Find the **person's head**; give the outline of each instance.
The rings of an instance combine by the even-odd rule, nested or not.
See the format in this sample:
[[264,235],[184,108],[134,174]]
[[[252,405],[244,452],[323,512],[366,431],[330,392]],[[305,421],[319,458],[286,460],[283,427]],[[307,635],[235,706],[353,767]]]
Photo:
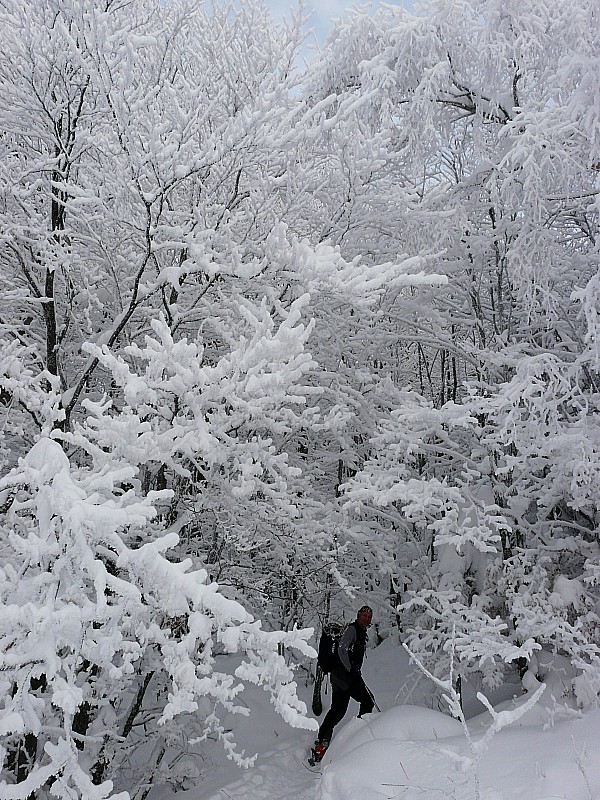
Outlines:
[[356,622],[365,630],[371,625],[373,613],[371,607],[364,605],[358,610]]

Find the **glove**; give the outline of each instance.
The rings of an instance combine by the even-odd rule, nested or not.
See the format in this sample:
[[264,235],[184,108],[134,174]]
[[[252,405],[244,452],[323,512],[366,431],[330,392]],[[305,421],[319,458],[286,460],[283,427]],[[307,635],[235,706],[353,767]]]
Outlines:
[[361,669],[357,666],[352,666],[351,669],[351,675],[354,677],[360,677],[361,675]]

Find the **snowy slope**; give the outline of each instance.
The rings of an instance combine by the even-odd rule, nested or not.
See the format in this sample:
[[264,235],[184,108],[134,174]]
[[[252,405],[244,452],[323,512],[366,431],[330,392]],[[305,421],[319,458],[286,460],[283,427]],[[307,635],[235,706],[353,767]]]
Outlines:
[[[303,764],[312,736],[285,727],[257,690],[252,696],[252,716],[243,720],[238,736],[248,749],[260,752],[255,768],[242,772],[211,754],[213,768],[194,789],[177,796],[189,800],[392,800],[476,800],[474,759],[459,722],[440,712],[427,681],[416,680],[405,653],[390,640],[369,654],[364,671],[366,681],[374,691],[382,711],[359,721],[353,716],[357,707],[352,703],[324,761],[322,776],[309,771]],[[556,706],[550,695],[515,724],[495,734],[478,767],[481,800],[598,800],[600,796],[600,711],[592,710],[579,714],[569,707]],[[509,697],[495,708],[509,710],[525,699],[517,686],[506,686],[494,699]],[[477,741],[489,725],[489,713],[470,718],[469,727]],[[311,688],[302,686],[300,692],[308,703]],[[477,703],[471,696],[467,702],[474,711]],[[327,709],[330,695],[323,698]]]
[[[412,800],[425,797],[429,800],[471,800],[477,796],[473,758],[459,723],[434,711],[418,707],[401,706],[368,720],[355,720],[348,725],[329,752],[329,763],[317,788],[316,800],[377,800],[400,797]],[[515,726],[500,732],[492,739],[488,752],[482,757],[479,767],[480,796],[486,800],[546,800],[550,798],[567,798],[571,800],[594,800],[600,797],[600,767],[596,756],[600,742],[600,711],[594,710],[577,719],[564,720],[545,730],[538,725]]]

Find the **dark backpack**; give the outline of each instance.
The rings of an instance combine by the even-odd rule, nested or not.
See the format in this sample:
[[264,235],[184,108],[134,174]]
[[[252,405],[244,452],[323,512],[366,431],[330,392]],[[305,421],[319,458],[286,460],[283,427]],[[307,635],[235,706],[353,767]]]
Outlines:
[[318,651],[318,665],[323,673],[328,674],[338,662],[338,657],[337,652],[340,639],[343,632],[343,626],[335,623],[330,623],[324,626],[319,642]]

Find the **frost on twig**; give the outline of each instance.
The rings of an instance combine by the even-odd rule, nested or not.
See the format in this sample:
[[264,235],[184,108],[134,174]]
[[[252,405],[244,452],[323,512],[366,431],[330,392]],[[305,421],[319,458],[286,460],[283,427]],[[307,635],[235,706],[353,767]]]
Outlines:
[[451,714],[460,722],[468,744],[471,757],[469,761],[462,760],[464,766],[470,767],[473,771],[475,800],[481,800],[479,770],[479,762],[487,751],[491,740],[496,733],[519,719],[537,703],[547,686],[542,683],[530,697],[521,705],[511,710],[497,712],[483,693],[478,692],[477,697],[491,715],[493,721],[480,739],[474,740],[462,708],[460,695],[456,688],[454,678],[454,651],[455,631],[453,631],[449,677],[444,680],[434,675],[404,643],[403,646],[411,658],[422,672],[444,692],[443,697],[447,703]]

